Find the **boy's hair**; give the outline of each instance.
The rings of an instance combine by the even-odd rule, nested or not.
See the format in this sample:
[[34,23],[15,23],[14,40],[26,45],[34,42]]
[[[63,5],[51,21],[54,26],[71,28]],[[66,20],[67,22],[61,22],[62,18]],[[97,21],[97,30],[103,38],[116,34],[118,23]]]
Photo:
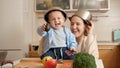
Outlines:
[[81,52],[77,54],[76,55],[73,61],[73,68],[96,68],[97,67],[96,64],[94,56],[87,53],[83,53]]
[[66,21],[67,17],[67,15],[63,9],[59,7],[53,7],[49,9],[44,16],[44,20],[48,23],[49,23],[48,19],[49,21],[48,17],[49,13],[51,13],[53,11],[60,11],[63,15]]

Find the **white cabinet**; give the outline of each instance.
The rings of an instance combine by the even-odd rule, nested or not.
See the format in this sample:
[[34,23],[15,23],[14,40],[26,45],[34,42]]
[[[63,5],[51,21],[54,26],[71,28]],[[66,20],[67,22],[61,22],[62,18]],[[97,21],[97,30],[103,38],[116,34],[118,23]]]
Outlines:
[[42,12],[50,8],[50,7],[57,6],[58,6],[66,10],[70,10],[71,9],[70,6],[70,2],[71,4],[70,0],[35,0],[35,11],[38,12]]
[[86,9],[92,11],[98,11],[105,12],[109,10],[110,8],[110,0],[72,0],[71,2],[73,3],[71,4],[72,6],[73,11],[75,9]]
[[54,6],[58,6],[62,8],[66,11],[76,11],[79,9],[77,8],[82,9],[87,9],[91,11],[100,11],[105,12],[109,10],[110,8],[110,0],[35,0],[35,11],[38,12],[43,12],[47,10],[49,8]]

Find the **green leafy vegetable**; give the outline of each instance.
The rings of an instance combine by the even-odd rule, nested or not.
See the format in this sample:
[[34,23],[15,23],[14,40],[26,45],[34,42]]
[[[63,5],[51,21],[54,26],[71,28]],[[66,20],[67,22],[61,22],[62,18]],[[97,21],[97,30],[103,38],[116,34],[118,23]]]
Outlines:
[[73,62],[73,68],[96,68],[97,66],[96,65],[94,56],[87,53],[79,52],[81,53],[76,54],[76,55]]

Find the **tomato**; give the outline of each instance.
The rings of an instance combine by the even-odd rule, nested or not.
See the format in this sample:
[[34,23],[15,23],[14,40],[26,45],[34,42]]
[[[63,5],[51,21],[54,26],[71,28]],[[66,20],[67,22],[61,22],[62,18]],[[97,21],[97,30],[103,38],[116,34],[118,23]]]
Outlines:
[[57,60],[55,59],[51,59],[47,61],[46,64],[46,68],[56,68],[57,64]]

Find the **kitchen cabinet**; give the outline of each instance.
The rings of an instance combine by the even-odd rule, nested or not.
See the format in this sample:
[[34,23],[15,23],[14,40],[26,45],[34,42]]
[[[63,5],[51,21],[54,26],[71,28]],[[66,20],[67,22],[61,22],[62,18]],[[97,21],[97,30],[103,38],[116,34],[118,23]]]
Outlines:
[[79,9],[77,8],[82,9],[87,9],[91,11],[98,11],[105,12],[109,10],[110,8],[110,0],[35,0],[35,12],[44,12],[51,7],[56,6],[58,6],[62,8],[66,11],[70,11],[68,12],[72,11],[76,11]]
[[99,53],[100,59],[102,59],[104,66],[104,68],[120,68],[120,63],[119,65],[120,61],[120,46],[118,45],[119,46],[115,45],[99,45]]

